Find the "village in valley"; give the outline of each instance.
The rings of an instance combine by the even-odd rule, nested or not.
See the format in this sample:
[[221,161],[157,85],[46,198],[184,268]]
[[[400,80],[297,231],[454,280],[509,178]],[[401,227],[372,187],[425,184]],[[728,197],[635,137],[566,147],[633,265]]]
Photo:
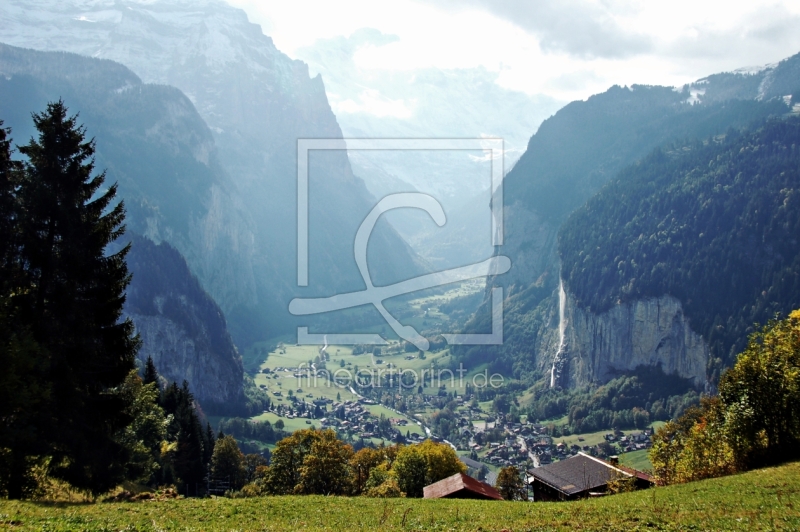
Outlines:
[[[457,388],[433,382],[408,390],[388,385],[394,381],[385,378],[400,371],[440,366],[449,354],[444,350],[422,354],[404,352],[399,341],[376,355],[374,351],[344,346],[308,346],[279,344],[266,358],[254,380],[261,391],[269,395],[270,401],[263,413],[252,418],[253,422],[269,422],[288,431],[314,427],[334,429],[339,437],[357,448],[404,443],[418,443],[428,439],[448,444],[456,451],[474,478],[493,484],[500,468],[514,465],[521,471],[529,471],[574,457],[587,456],[616,462],[618,457],[632,468],[650,469],[646,456],[655,426],[625,432],[617,430],[585,434],[553,436],[559,420],[538,422],[527,421],[526,416],[512,416],[494,411],[492,401],[479,401],[478,391],[468,385]],[[357,372],[372,372],[382,367],[383,386],[360,386],[357,380],[343,377]],[[452,412],[450,439],[440,433],[432,421],[444,411]]]

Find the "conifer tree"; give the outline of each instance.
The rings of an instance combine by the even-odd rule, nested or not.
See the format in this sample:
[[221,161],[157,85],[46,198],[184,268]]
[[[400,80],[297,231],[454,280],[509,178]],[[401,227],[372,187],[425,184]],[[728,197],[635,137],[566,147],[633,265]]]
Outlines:
[[[122,202],[115,203],[117,185],[104,188],[105,173],[94,173],[94,140],[86,140],[84,128],[77,124],[76,116],[69,117],[64,102],[49,103],[44,112],[32,116],[39,137],[19,149],[27,158],[17,191],[18,209],[19,253],[26,290],[15,298],[19,308],[19,317],[43,352],[40,382],[48,387],[42,418],[33,422],[39,445],[51,458],[48,473],[79,488],[99,493],[112,487],[123,478],[126,450],[114,437],[130,422],[125,397],[118,389],[133,367],[138,343],[131,320],[121,320],[125,291],[130,279],[125,262],[128,246],[109,254],[108,246],[124,233],[124,207]],[[42,449],[30,449],[30,453],[41,453]]]
[[204,444],[205,436],[202,426],[194,405],[194,399],[189,389],[188,381],[184,381],[180,389],[174,381],[163,393],[161,404],[165,412],[173,416],[173,420],[168,430],[168,434],[171,440],[178,442],[172,461],[172,469],[182,487],[189,486],[190,493],[194,493],[195,485],[199,486],[206,475],[207,456]]
[[143,379],[143,384],[147,385],[148,384],[155,383],[158,387],[158,374],[154,363],[151,356],[149,354],[146,362],[145,369]]
[[204,449],[204,456],[203,460],[206,467],[210,464],[213,453],[215,448],[216,440],[213,430],[211,426],[207,421],[204,437],[203,443]]
[[34,485],[30,472],[31,456],[46,449],[38,432],[35,420],[40,416],[42,403],[47,394],[47,387],[39,376],[44,356],[25,323],[21,322],[16,295],[26,292],[19,253],[19,205],[16,193],[21,177],[20,164],[11,159],[11,149],[10,130],[3,127],[0,120],[0,369],[0,450],[0,494],[16,499],[27,495]]

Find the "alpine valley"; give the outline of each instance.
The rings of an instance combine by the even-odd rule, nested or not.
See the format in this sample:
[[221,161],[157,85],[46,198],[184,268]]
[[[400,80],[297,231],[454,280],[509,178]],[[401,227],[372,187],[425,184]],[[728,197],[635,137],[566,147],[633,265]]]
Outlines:
[[[549,437],[556,455],[553,438],[621,429],[644,430],[677,417],[719,388],[721,379],[758,326],[800,307],[800,54],[763,68],[712,74],[684,86],[616,85],[585,100],[566,104],[500,88],[486,71],[428,70],[376,81],[352,62],[357,46],[391,43],[393,37],[363,28],[348,38],[324,39],[300,52],[313,66],[285,55],[243,11],[218,0],[4,0],[0,6],[0,118],[20,146],[36,133],[29,116],[60,98],[96,141],[96,164],[125,202],[127,231],[117,246],[132,243],[127,263],[132,274],[124,309],[140,336],[139,367],[150,358],[166,384],[186,382],[214,426],[261,453],[288,433],[314,426],[330,427],[356,447],[437,438],[451,444],[475,471],[534,460],[520,424]],[[378,199],[389,192],[441,193],[449,219],[444,228],[399,212],[376,224],[366,253],[375,287],[500,255],[511,258],[508,273],[436,288],[385,302],[389,313],[427,338],[428,351],[397,338],[376,310],[365,306],[321,317],[297,317],[287,310],[293,298],[331,296],[366,288],[352,248],[356,232]],[[471,136],[508,136],[513,157],[500,190],[462,184],[462,176],[490,169],[491,158],[428,153],[406,168],[400,155],[321,150],[312,153],[308,167],[309,286],[298,286],[298,139],[342,139],[347,136],[458,137],[462,128]],[[302,380],[303,370],[426,369],[466,370],[467,384],[422,379],[406,389],[390,374],[369,385],[343,378],[317,389]],[[349,106],[363,83],[376,83],[395,100],[416,101],[415,108],[383,117],[360,115]],[[503,344],[447,346],[443,334],[492,332],[492,294],[503,288]],[[356,332],[384,335],[385,345],[329,345],[326,333]],[[490,236],[489,202],[503,203],[505,241],[494,249],[480,238]],[[476,389],[475,375],[500,375],[502,387]],[[298,326],[318,334],[317,345],[300,345]],[[586,441],[583,451],[610,454],[600,441]],[[463,113],[487,102],[485,115]],[[490,444],[516,449],[500,457]],[[431,183],[421,174],[426,164],[433,165]]]

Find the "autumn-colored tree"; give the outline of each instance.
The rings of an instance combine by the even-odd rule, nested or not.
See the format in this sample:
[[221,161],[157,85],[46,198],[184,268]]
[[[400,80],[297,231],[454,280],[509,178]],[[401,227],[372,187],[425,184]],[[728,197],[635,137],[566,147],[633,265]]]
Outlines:
[[241,489],[244,485],[247,478],[247,472],[245,466],[245,458],[233,436],[223,436],[216,441],[212,457],[211,468],[211,472],[213,477],[218,480],[228,480],[232,488],[235,490]]
[[383,450],[364,447],[353,455],[350,461],[350,465],[353,475],[353,494],[361,494],[365,488],[367,482],[370,477],[370,472],[376,467],[385,461]]
[[299,480],[294,489],[294,493],[303,494],[342,495],[349,493],[351,489],[352,472],[349,463],[353,456],[352,447],[338,439],[335,432],[329,428],[320,432],[318,437],[311,445],[310,451],[306,455],[299,470]]
[[466,473],[467,467],[458,457],[454,450],[448,445],[427,440],[422,443],[400,448],[392,468],[396,475],[400,489],[410,497],[422,497],[424,486],[428,485],[458,473]]
[[285,438],[278,442],[276,448],[273,452],[265,483],[265,488],[268,493],[277,495],[294,493],[295,487],[300,481],[301,468],[306,457],[311,451],[312,446],[321,436],[321,431],[313,429],[302,429]]
[[514,466],[509,466],[501,469],[497,477],[495,485],[504,500],[527,500],[527,495],[523,481],[518,468]]
[[249,483],[253,482],[264,476],[268,464],[266,459],[262,455],[252,453],[244,456],[244,465],[246,473],[246,482]]
[[723,407],[718,397],[713,398],[704,398],[699,406],[690,408],[679,420],[669,422],[654,434],[650,458],[656,478],[663,484],[681,483],[730,474],[737,469],[734,453],[727,440]]
[[424,455],[420,450],[418,444],[401,448],[393,465],[392,470],[396,475],[398,484],[402,492],[406,493],[407,497],[422,497],[423,493],[423,489],[426,484],[427,465],[427,461]]
[[800,310],[794,310],[786,320],[770,322],[767,326],[751,335],[746,350],[740,354],[734,367],[723,375],[719,388],[719,396],[726,409],[726,417],[728,440],[744,467],[756,467],[772,463],[776,463],[800,457]]
[[402,492],[396,479],[391,477],[376,487],[368,489],[365,494],[367,497],[380,498],[392,498],[405,497],[405,493]]
[[467,469],[466,464],[460,460],[454,449],[448,445],[443,443],[438,443],[431,440],[426,440],[417,446],[422,453],[426,460],[427,467],[426,472],[426,485],[433,483],[458,473],[466,473]]
[[751,335],[746,350],[738,356],[736,365],[722,376],[718,397],[703,399],[699,407],[690,408],[681,418],[662,427],[654,436],[650,457],[656,476],[661,483],[667,484],[690,481],[729,474],[735,471],[800,457],[800,311],[796,310],[786,319],[781,321],[773,320],[765,327]]

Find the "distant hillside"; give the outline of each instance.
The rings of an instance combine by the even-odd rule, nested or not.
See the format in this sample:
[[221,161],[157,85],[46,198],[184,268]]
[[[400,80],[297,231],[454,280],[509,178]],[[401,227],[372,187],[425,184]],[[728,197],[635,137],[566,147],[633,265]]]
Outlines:
[[[224,318],[211,312],[196,313],[192,326],[172,316],[144,311],[147,307],[137,296],[145,289],[149,299],[165,301],[188,296],[189,306],[205,305],[220,310],[202,288],[184,284],[194,279],[185,264],[190,263],[195,273],[207,275],[216,258],[225,266],[216,272],[230,278],[228,285],[239,283],[252,288],[252,273],[242,268],[242,261],[221,262],[253,237],[249,220],[236,211],[230,181],[217,163],[213,137],[189,100],[177,88],[144,84],[128,69],[113,61],[93,59],[72,54],[35,52],[0,44],[0,116],[11,129],[15,143],[22,144],[34,133],[30,112],[43,110],[48,102],[62,98],[97,143],[96,168],[107,171],[107,183],[119,182],[119,193],[127,209],[126,225],[131,232],[169,241],[173,246],[146,254],[147,239],[140,239],[132,254],[134,277],[128,309],[146,347],[141,356],[153,355],[164,374],[180,383],[185,377],[205,407],[230,403],[230,407],[242,402],[242,364],[228,334]],[[180,330],[180,341],[191,347],[196,360],[187,360],[175,349],[152,350],[172,341],[159,332],[174,325]],[[183,271],[175,272],[175,264],[182,265]],[[156,257],[168,261],[161,267]],[[131,302],[140,309],[131,311]]]
[[744,345],[751,326],[800,306],[800,118],[770,120],[753,131],[729,131],[728,135],[662,148],[624,171],[568,218],[558,237],[563,280],[579,305],[598,315],[620,303],[669,295],[680,300],[694,330],[704,335],[714,355],[729,364]]

